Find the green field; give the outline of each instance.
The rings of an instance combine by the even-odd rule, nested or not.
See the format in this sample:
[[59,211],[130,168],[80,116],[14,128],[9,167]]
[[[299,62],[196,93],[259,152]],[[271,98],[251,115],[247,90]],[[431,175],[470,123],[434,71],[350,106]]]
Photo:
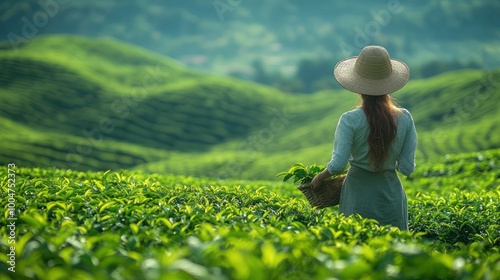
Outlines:
[[[0,221],[0,280],[37,279],[157,280],[336,279],[431,279],[500,280],[500,32],[500,2],[488,0],[461,1],[270,1],[202,0],[180,1],[145,0],[31,1],[3,0],[0,5],[0,156],[0,208],[4,211]],[[312,208],[294,183],[280,181],[277,175],[295,163],[325,165],[330,159],[336,125],[342,114],[360,105],[359,96],[341,88],[331,74],[337,60],[356,54],[366,45],[384,45],[393,57],[405,61],[411,69],[410,82],[394,95],[400,106],[411,111],[418,134],[416,169],[410,178],[400,176],[408,198],[409,231],[401,231],[358,216],[338,215],[338,206],[322,209]]]
[[[9,271],[9,257],[4,252],[0,256],[1,279],[377,279],[498,279],[500,275],[500,150],[490,150],[477,153],[449,156],[440,161],[419,166],[411,180],[402,179],[408,196],[410,233],[378,225],[375,221],[354,217],[345,218],[337,214],[338,206],[320,210],[311,208],[294,184],[271,181],[222,180],[132,172],[82,172],[67,170],[16,167],[9,171],[6,166],[0,169],[2,196],[7,197],[10,178],[15,180],[15,210],[11,213],[15,219],[15,274]],[[0,229],[0,250],[10,253],[9,228],[3,225]],[[6,224],[10,213],[7,199],[2,199],[0,205],[5,211],[1,224]]]
[[[0,164],[6,164],[12,161],[23,167],[54,167],[77,170],[107,170],[130,169],[150,172],[221,178],[256,179],[272,179],[275,174],[295,162],[314,163],[325,163],[329,160],[335,127],[340,115],[358,104],[357,96],[344,90],[323,91],[312,94],[290,94],[265,86],[236,79],[216,76],[188,69],[171,59],[113,39],[93,39],[77,36],[58,35],[54,36],[40,36],[26,44],[17,52],[9,48],[6,42],[0,49],[0,141],[3,147],[0,151]],[[418,162],[431,161],[451,153],[470,152],[500,147],[499,121],[500,71],[463,70],[447,73],[425,80],[413,80],[402,90],[395,94],[401,106],[409,109],[413,114],[419,135]]]
[[[446,73],[429,79],[413,80],[395,96],[401,105],[412,112],[418,132],[417,170],[411,179],[402,179],[408,195],[411,232],[402,232],[359,217],[342,217],[337,214],[338,207],[320,210],[311,208],[294,184],[279,182],[275,175],[296,162],[324,164],[329,160],[335,127],[341,114],[357,105],[357,96],[344,90],[330,90],[307,94],[292,94],[254,83],[191,70],[171,59],[116,40],[61,36],[38,36],[15,53],[6,45],[0,46],[0,148],[1,207],[5,208],[0,229],[0,278],[11,279],[421,279],[495,279],[500,277],[500,167],[500,140],[498,115],[500,70],[465,70]],[[10,270],[8,252],[15,252],[15,275]],[[9,185],[14,188],[14,209],[9,208]],[[16,228],[11,233],[9,215],[14,215]],[[8,170],[12,162],[17,166]]]

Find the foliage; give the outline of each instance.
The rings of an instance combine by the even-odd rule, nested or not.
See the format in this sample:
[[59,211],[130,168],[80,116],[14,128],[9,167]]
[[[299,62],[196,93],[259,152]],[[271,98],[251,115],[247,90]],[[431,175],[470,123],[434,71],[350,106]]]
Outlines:
[[[16,274],[8,273],[7,254],[0,255],[0,269],[3,279],[279,279],[495,279],[500,278],[500,231],[498,218],[500,214],[500,150],[449,157],[420,166],[412,180],[403,182],[408,196],[411,233],[379,225],[374,221],[357,216],[345,217],[336,213],[339,206],[320,210],[311,208],[294,185],[281,182],[221,180],[130,172],[95,172],[34,168],[16,168]],[[0,229],[0,251],[8,251],[7,227],[3,225]],[[0,185],[2,193],[6,196],[8,183],[6,167],[0,170]],[[1,225],[7,223],[7,199],[1,199],[0,207],[6,211],[0,220]]]
[[325,169],[325,165],[320,165],[314,164],[307,166],[302,163],[294,163],[288,171],[279,173],[275,176],[278,177],[283,176],[283,181],[287,181],[288,179],[293,178],[293,183],[299,182],[303,184],[311,182],[314,177]]
[[[0,74],[0,140],[5,148],[0,150],[0,163],[6,164],[14,159],[21,166],[56,167],[80,170],[100,170],[130,168],[151,172],[165,172],[224,178],[272,179],[276,173],[289,167],[291,163],[298,161],[308,164],[327,161],[336,124],[341,114],[355,106],[357,96],[344,90],[323,91],[308,95],[288,94],[256,84],[230,78],[217,77],[188,69],[170,59],[112,39],[93,39],[75,36],[40,36],[31,40],[18,52],[7,49],[0,50],[0,61],[3,70]],[[432,78],[412,81],[395,96],[403,107],[411,110],[419,134],[418,163],[449,153],[468,152],[499,147],[500,134],[496,133],[497,127],[500,71],[465,70],[441,75]]]

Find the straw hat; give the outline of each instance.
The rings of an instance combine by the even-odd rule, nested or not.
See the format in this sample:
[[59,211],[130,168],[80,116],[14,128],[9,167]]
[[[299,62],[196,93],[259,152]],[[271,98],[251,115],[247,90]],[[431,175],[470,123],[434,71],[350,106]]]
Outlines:
[[391,93],[400,89],[408,82],[410,70],[407,65],[403,62],[395,59],[391,59],[386,49],[380,46],[367,46],[360,52],[359,56],[351,57],[345,59],[338,62],[334,70],[334,75],[339,84],[350,91],[361,94],[378,96]]

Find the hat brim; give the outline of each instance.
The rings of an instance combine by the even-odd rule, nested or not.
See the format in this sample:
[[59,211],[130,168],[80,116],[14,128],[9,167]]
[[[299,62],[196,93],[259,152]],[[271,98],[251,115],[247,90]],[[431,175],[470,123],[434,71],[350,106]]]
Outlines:
[[395,59],[391,59],[392,70],[391,75],[383,79],[370,79],[359,76],[354,70],[355,63],[358,57],[356,56],[347,58],[338,62],[334,70],[334,75],[339,84],[348,90],[356,93],[377,96],[392,93],[400,89],[408,82],[410,73],[409,67],[402,61]]

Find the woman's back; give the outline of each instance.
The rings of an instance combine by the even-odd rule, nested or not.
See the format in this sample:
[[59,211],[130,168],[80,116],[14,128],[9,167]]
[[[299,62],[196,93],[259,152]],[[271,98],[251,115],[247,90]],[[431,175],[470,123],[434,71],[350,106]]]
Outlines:
[[[332,162],[328,169],[333,173],[338,173],[338,170],[343,170],[348,160],[352,166],[353,165],[368,171],[373,171],[370,166],[369,159],[369,146],[367,141],[370,129],[365,113],[360,107],[342,114],[337,129],[335,141],[334,153],[345,156]],[[383,170],[392,170],[397,169],[403,174],[408,176],[415,169],[414,156],[414,149],[409,148],[415,146],[417,141],[415,129],[412,117],[408,110],[401,108],[395,117],[397,127],[397,131],[394,139],[390,146],[390,150],[388,156],[384,165]],[[347,159],[345,155],[350,155]]]

